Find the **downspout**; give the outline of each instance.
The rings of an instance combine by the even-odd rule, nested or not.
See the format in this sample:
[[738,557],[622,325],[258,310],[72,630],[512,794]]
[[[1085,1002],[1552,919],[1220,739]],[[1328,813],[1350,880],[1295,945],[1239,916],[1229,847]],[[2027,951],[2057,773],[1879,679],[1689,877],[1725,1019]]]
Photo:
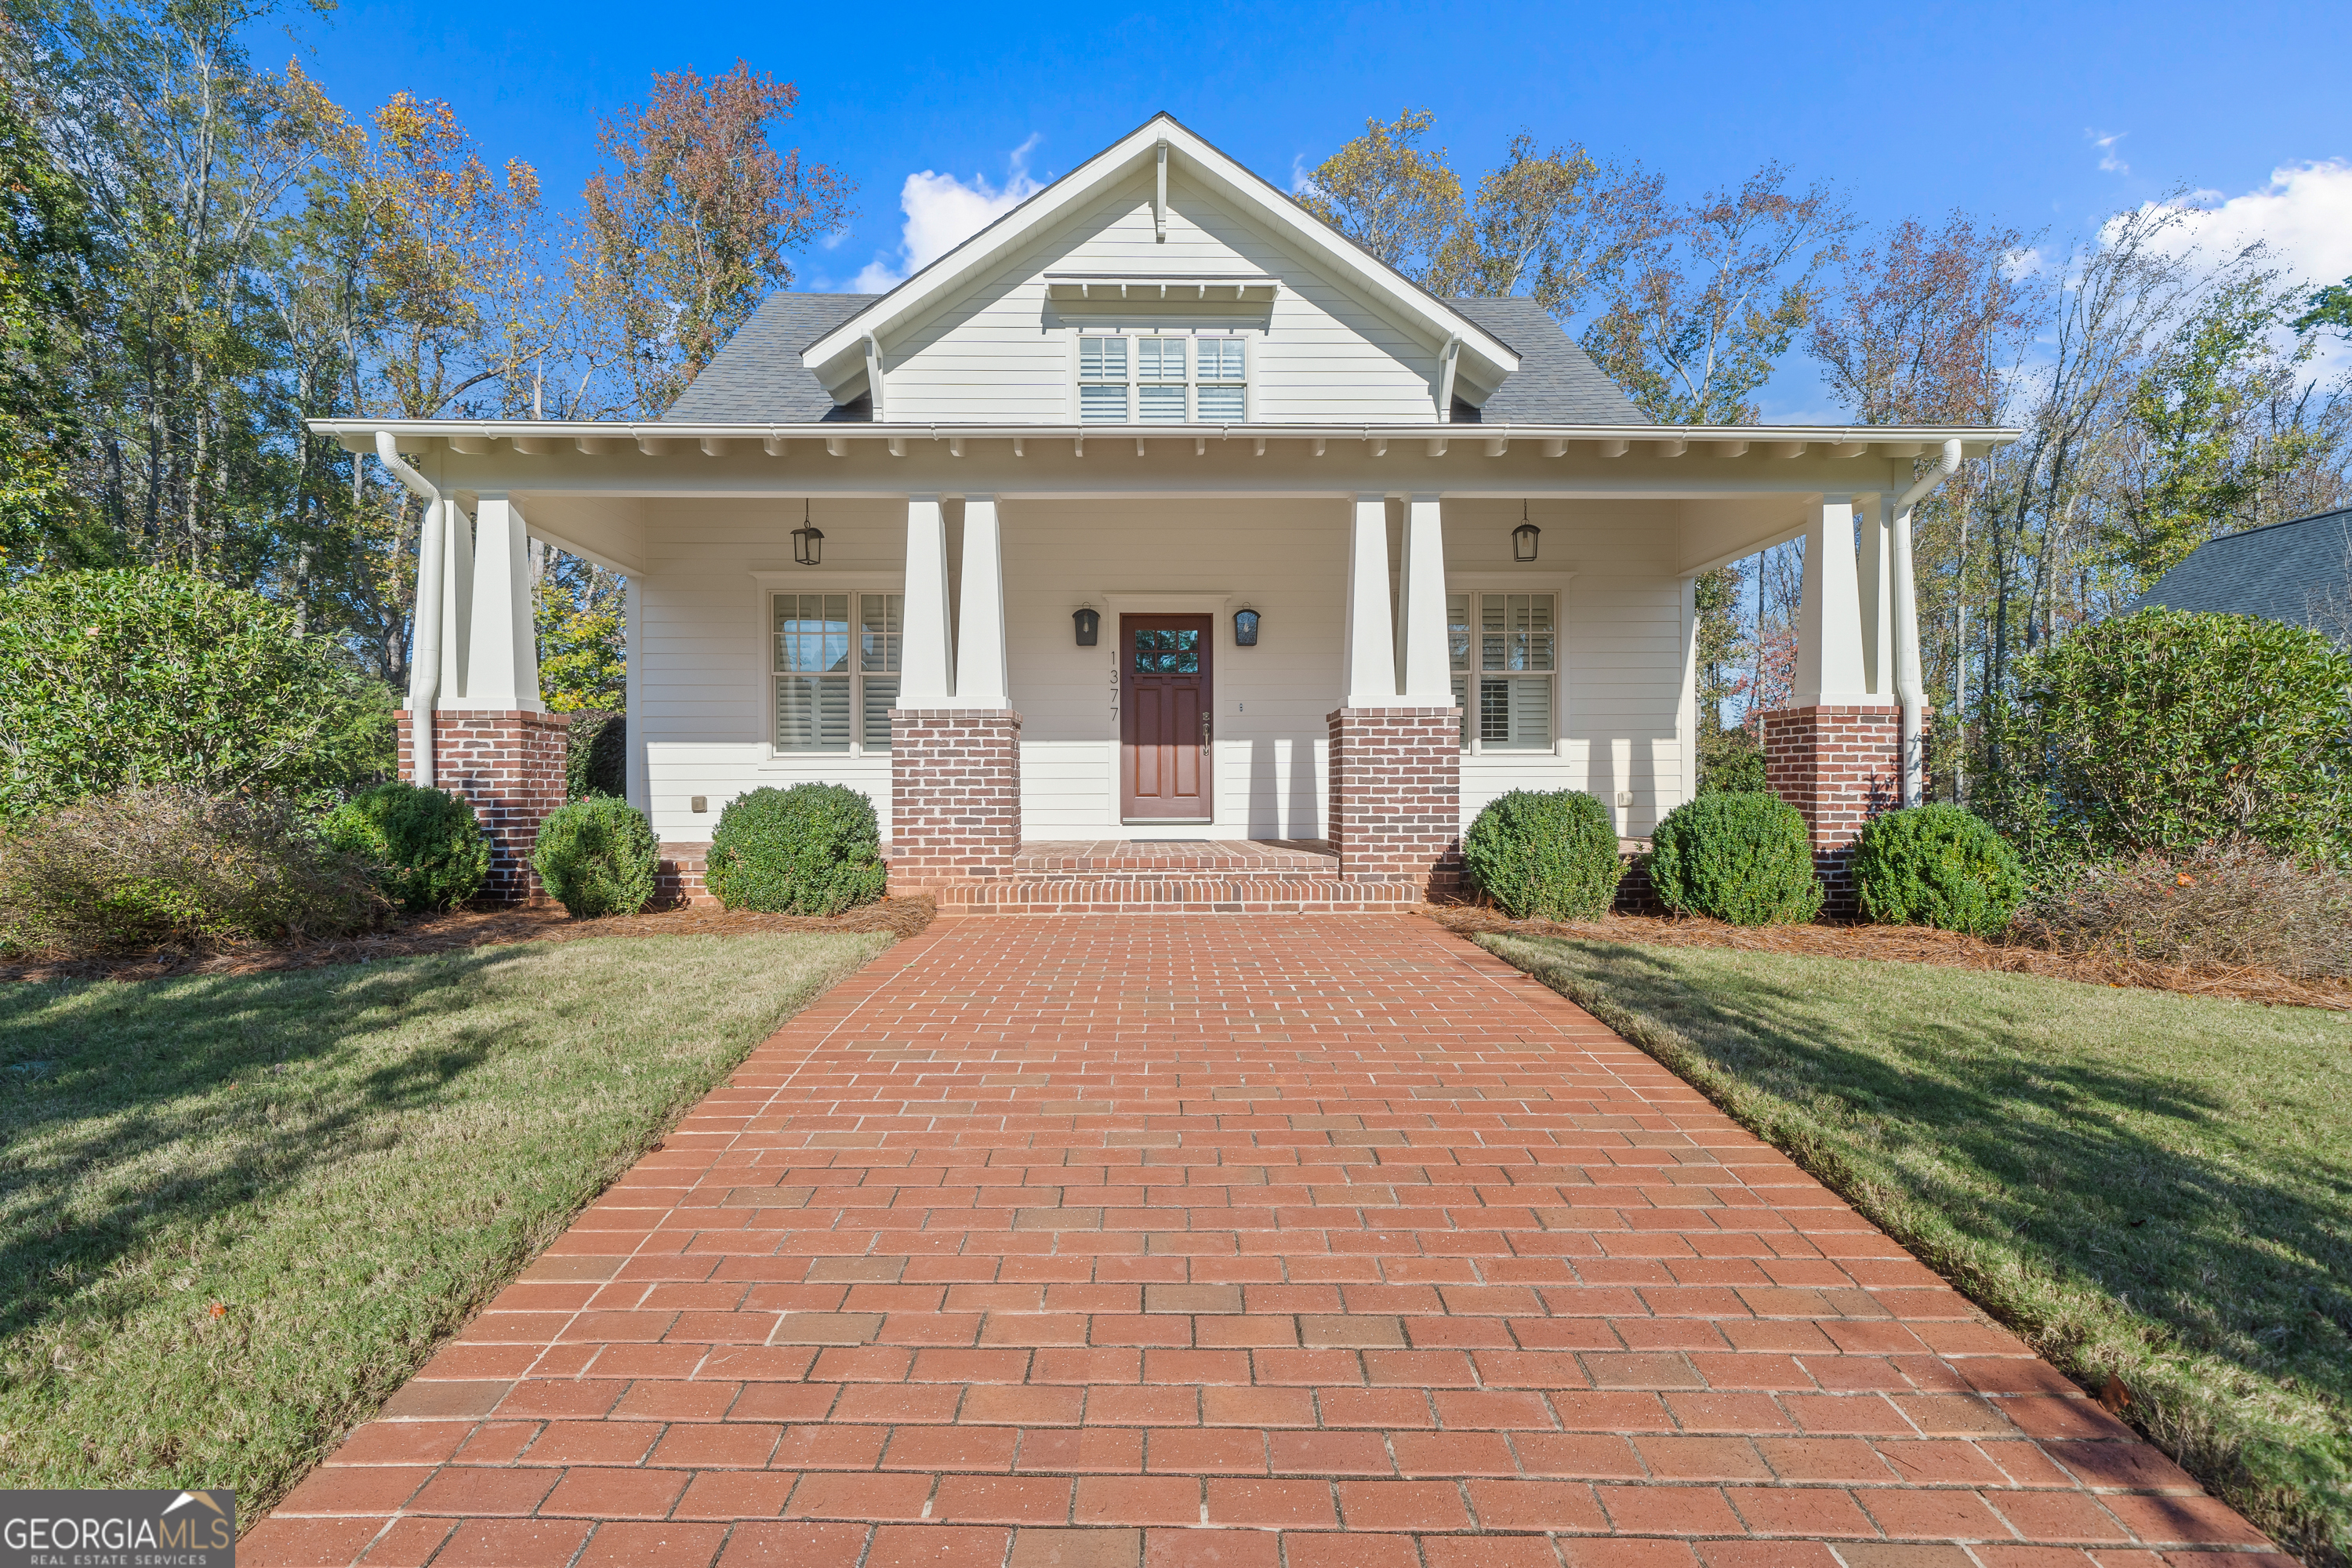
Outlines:
[[1906,807],[1920,805],[1924,791],[1924,694],[1913,563],[1912,515],[1914,507],[1957,470],[1961,458],[1961,441],[1953,437],[1945,441],[1936,468],[1903,492],[1894,506],[1894,534],[1890,576],[1894,579],[1895,651],[1895,685],[1901,714],[1902,804]]
[[442,627],[442,554],[446,524],[442,496],[437,487],[398,456],[394,434],[381,429],[375,435],[378,458],[413,492],[425,500],[425,520],[421,528],[409,697],[415,783],[431,788],[436,781],[434,716],[440,681]]

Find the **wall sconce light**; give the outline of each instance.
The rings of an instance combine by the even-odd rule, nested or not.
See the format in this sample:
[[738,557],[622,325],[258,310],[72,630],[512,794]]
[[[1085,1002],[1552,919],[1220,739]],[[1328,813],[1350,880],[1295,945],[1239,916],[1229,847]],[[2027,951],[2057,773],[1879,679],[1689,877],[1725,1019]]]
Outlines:
[[805,566],[821,564],[824,533],[810,523],[808,500],[804,497],[804,514],[803,526],[792,531],[795,563]]
[[1234,617],[1234,635],[1235,647],[1254,647],[1257,645],[1261,616],[1254,608],[1244,607],[1236,611]]
[[1514,561],[1521,563],[1534,562],[1538,557],[1538,547],[1540,529],[1527,520],[1527,502],[1523,499],[1522,521],[1512,532]]
[[1076,646],[1086,647],[1097,646],[1100,616],[1097,610],[1089,606],[1077,609],[1073,614]]

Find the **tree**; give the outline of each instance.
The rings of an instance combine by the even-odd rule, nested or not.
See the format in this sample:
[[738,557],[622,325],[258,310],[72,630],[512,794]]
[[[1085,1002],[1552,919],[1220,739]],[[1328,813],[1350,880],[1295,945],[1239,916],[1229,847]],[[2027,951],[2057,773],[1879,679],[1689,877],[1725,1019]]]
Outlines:
[[1812,317],[1817,274],[1833,258],[1853,220],[1821,185],[1791,196],[1783,166],[1769,163],[1735,191],[1719,192],[1686,207],[1669,210],[1636,247],[1603,312],[1582,335],[1584,348],[1644,412],[1660,423],[1751,424],[1759,417],[1750,395],[1769,378],[1780,355]]
[[69,471],[79,439],[79,422],[66,372],[68,350],[89,289],[89,242],[79,195],[56,170],[12,89],[0,107],[0,575],[58,564],[88,564],[106,554],[104,538],[92,532],[72,493]]
[[668,406],[750,316],[765,292],[788,287],[794,276],[785,252],[835,231],[845,220],[853,186],[824,163],[804,163],[797,148],[780,154],[770,142],[774,122],[790,118],[798,90],[740,61],[728,75],[708,79],[692,70],[656,74],[652,101],[602,122],[598,148],[615,167],[598,171],[587,185],[585,230],[573,259],[573,285],[599,338],[603,362],[617,374],[630,410],[654,416]]
[[617,711],[625,706],[625,601],[621,579],[572,556],[552,555],[534,595],[541,698],[554,712]]
[[1300,199],[1306,209],[1439,297],[1531,297],[1563,320],[1576,312],[1591,289],[1611,278],[1655,223],[1656,178],[1604,167],[1573,144],[1543,152],[1528,132],[1514,136],[1502,164],[1483,175],[1466,201],[1460,177],[1446,164],[1444,148],[1425,154],[1420,144],[1434,122],[1429,110],[1405,110],[1391,123],[1369,119],[1365,134],[1349,142],[1311,174]]
[[2311,308],[2291,324],[2297,333],[2306,333],[2324,327],[2332,329],[2352,341],[2352,277],[2342,282],[2326,286],[2312,292],[2305,302]]

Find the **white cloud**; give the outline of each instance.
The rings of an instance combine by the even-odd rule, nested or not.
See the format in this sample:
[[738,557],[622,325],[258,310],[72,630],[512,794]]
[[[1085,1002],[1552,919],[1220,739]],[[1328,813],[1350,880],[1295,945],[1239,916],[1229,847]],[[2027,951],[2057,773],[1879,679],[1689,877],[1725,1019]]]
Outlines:
[[2219,192],[2199,192],[2184,205],[2184,232],[2197,248],[2216,260],[2227,259],[2258,241],[2265,246],[2271,263],[2284,269],[2289,277],[2316,286],[2352,278],[2352,163],[2327,161],[2276,168],[2263,189],[2223,200]]
[[1028,157],[1042,137],[1034,134],[1010,153],[1008,177],[1000,188],[977,173],[968,184],[952,175],[927,170],[908,174],[901,189],[900,205],[905,217],[897,257],[880,253],[857,274],[852,288],[867,293],[887,290],[1006,213],[1044,186],[1028,173]]
[[2087,129],[2084,132],[2085,137],[2101,154],[2097,167],[2102,171],[2121,174],[2129,174],[2129,166],[2116,151],[2116,146],[2128,132],[2102,132]]

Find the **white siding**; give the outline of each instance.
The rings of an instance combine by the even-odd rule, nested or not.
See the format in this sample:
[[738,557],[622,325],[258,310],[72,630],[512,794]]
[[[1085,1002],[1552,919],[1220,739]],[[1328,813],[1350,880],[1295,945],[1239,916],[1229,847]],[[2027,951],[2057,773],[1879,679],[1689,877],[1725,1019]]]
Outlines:
[[[1150,180],[1139,177],[1054,227],[933,316],[893,332],[886,342],[887,409],[891,421],[1073,423],[1069,340],[1079,326],[1104,331],[1245,329],[1251,337],[1252,418],[1262,422],[1345,423],[1431,420],[1437,349],[1314,272],[1303,259],[1179,174],[1171,177],[1168,239],[1155,241]],[[1283,285],[1274,304],[1130,307],[1067,304],[1048,300],[1044,276],[1048,272],[1273,275]]]
[[[1347,500],[1001,500],[1011,688],[1024,720],[1024,831],[1030,839],[1125,836],[1118,819],[1115,684],[1118,595],[1207,596],[1215,602],[1215,837],[1315,837],[1325,831],[1328,713],[1339,702]],[[765,596],[754,571],[782,571],[809,584],[896,584],[904,554],[904,502],[887,500],[819,501],[828,571],[800,573],[792,568],[789,532],[801,517],[798,500],[647,500],[649,571],[638,582],[644,617],[636,728],[646,743],[654,827],[664,840],[706,840],[725,801],[751,788],[814,780],[845,783],[869,795],[888,827],[888,756],[777,756],[771,747]],[[1516,500],[1446,502],[1448,571],[1479,582],[1573,571],[1563,611],[1560,744],[1553,753],[1495,752],[1463,759],[1464,821],[1508,788],[1588,788],[1612,805],[1619,789],[1634,794],[1620,830],[1643,835],[1682,797],[1676,721],[1682,636],[1671,502],[1537,502],[1529,515],[1544,529],[1540,562],[1524,570],[1509,562]],[[1258,647],[1233,647],[1230,611],[1244,600],[1264,616]],[[1098,647],[1076,647],[1070,613],[1088,600],[1106,614]],[[688,809],[696,794],[709,798],[706,815]]]

